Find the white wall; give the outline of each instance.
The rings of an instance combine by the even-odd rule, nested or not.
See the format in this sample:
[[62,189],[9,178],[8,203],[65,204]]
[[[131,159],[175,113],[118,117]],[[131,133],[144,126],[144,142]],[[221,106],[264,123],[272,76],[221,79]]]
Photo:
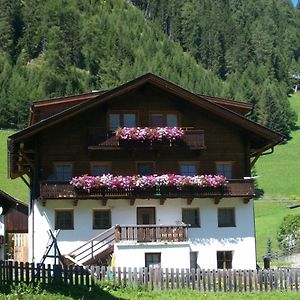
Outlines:
[[[129,200],[109,200],[104,208],[99,200],[79,200],[77,206],[73,206],[73,201],[69,200],[48,200],[44,208],[39,201],[36,201],[34,212],[35,227],[35,249],[34,253],[35,261],[39,262],[45,250],[48,239],[47,228],[54,228],[54,209],[64,208],[67,209],[74,209],[74,230],[61,230],[58,236],[59,246],[61,253],[65,254],[70,252],[102,231],[92,229],[92,210],[102,208],[107,209],[111,209],[112,219],[112,225],[136,225],[136,207],[143,206],[156,206],[156,224],[161,225],[175,225],[181,222],[181,208],[194,207],[199,207],[201,228],[189,228],[188,235],[190,239],[190,251],[199,251],[197,264],[202,268],[217,268],[216,255],[216,251],[228,250],[233,251],[233,268],[239,268],[254,269],[256,266],[253,209],[253,200],[245,205],[242,199],[232,198],[221,199],[218,205],[214,204],[214,199],[194,199],[190,206],[187,204],[185,199],[167,199],[164,205],[160,205],[158,200],[136,200],[134,206],[130,206]],[[217,209],[220,207],[235,207],[236,211],[236,227],[228,228],[218,228],[217,221]],[[139,257],[138,261],[144,266],[144,259],[140,255],[146,251],[141,245],[128,248],[120,246],[116,246],[116,262],[123,257]],[[174,245],[167,245],[162,252],[162,265],[170,266],[170,258],[176,262],[179,254],[187,251],[185,248],[174,250]],[[184,261],[188,260],[185,255]],[[180,258],[184,256],[180,254]],[[186,261],[182,264],[186,265]],[[31,232],[31,226],[29,228]]]
[[[4,236],[5,232],[4,227],[5,221],[5,217],[4,215],[0,215],[0,235]],[[5,247],[2,243],[2,245],[0,245],[0,260],[4,260],[5,258]]]

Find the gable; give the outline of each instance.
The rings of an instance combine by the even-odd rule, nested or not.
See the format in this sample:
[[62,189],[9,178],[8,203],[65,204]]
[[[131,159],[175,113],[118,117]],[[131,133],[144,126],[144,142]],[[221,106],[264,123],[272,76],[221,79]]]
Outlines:
[[[45,130],[63,122],[67,122],[76,116],[84,115],[90,111],[100,110],[106,106],[113,106],[121,99],[127,99],[126,103],[121,104],[127,107],[139,105],[137,100],[130,100],[130,96],[139,94],[145,106],[145,95],[153,93],[159,95],[163,95],[162,99],[166,99],[160,102],[160,109],[164,109],[167,104],[169,102],[180,107],[184,107],[187,105],[191,105],[212,116],[216,119],[231,126],[245,134],[245,138],[249,140],[250,152],[252,156],[256,155],[274,146],[283,140],[282,136],[264,127],[249,120],[243,116],[215,103],[207,98],[209,96],[198,96],[152,74],[147,74],[132,81],[92,98],[86,99],[80,103],[55,114],[13,135],[8,138],[9,169],[9,173],[12,178],[19,176],[26,173],[25,169],[15,173],[17,160],[19,159],[18,153],[20,148],[34,140],[34,137]],[[148,105],[153,104],[157,99],[149,97]]]

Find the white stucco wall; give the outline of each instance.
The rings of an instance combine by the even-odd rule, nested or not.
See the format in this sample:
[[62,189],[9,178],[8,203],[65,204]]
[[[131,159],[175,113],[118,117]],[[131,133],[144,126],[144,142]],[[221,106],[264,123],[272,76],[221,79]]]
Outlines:
[[[139,244],[126,246],[119,243],[115,246],[116,262],[117,266],[127,266],[128,261],[134,266],[141,267],[145,265],[144,252],[151,252],[161,252],[162,266],[167,267],[172,267],[172,261],[180,267],[189,267],[189,256],[187,251],[198,251],[198,257],[197,263],[202,268],[217,268],[216,251],[233,251],[233,268],[254,269],[256,266],[253,209],[253,200],[245,205],[242,199],[232,198],[221,199],[218,205],[214,204],[214,199],[194,199],[191,205],[187,205],[186,199],[167,199],[164,205],[160,205],[158,200],[136,200],[134,206],[130,206],[128,200],[109,200],[104,208],[99,200],[79,200],[77,206],[73,206],[73,200],[48,200],[44,208],[39,200],[35,202],[34,211],[34,253],[29,256],[39,262],[45,250],[48,239],[47,228],[54,228],[54,209],[74,209],[74,230],[61,230],[58,236],[59,246],[61,253],[65,254],[70,252],[91,238],[99,234],[101,230],[92,230],[93,209],[111,209],[112,225],[136,225],[136,208],[148,206],[156,207],[156,225],[175,225],[181,222],[181,208],[199,207],[201,228],[192,228],[188,229],[189,247],[176,247],[172,244],[161,244],[161,251],[157,251],[157,245],[143,245]],[[217,221],[217,211],[218,207],[236,207],[236,227],[228,228],[219,228]],[[32,236],[32,225],[29,229]],[[30,224],[32,220],[30,215]]]
[[[5,232],[4,226],[5,222],[5,217],[4,215],[0,215],[0,235],[4,236]],[[4,250],[5,252],[5,247],[2,243],[2,245],[0,245],[0,260],[4,260],[5,259],[5,255]]]

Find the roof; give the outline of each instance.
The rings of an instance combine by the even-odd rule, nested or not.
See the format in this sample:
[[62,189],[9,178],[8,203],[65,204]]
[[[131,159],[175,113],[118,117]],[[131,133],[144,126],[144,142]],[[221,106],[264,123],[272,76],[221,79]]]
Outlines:
[[[212,113],[238,127],[238,128],[247,132],[258,139],[263,140],[262,145],[256,152],[260,153],[270,148],[284,140],[283,136],[271,130],[248,119],[244,116],[237,113],[221,105],[222,99],[214,97],[197,95],[155,75],[148,73],[131,81],[126,83],[111,90],[101,92],[96,96],[89,94],[80,95],[63,98],[49,100],[47,105],[54,105],[59,102],[79,101],[79,103],[54,114],[8,137],[8,148],[10,156],[10,161],[9,165],[11,170],[13,161],[11,159],[14,153],[14,146],[18,143],[27,139],[58,123],[73,117],[87,110],[91,109],[112,99],[132,91],[144,85],[149,84],[158,88],[172,95],[179,97]],[[44,104],[40,100],[33,105],[42,107]],[[212,100],[213,99],[219,101],[219,104]],[[80,100],[87,98],[87,100],[83,101]],[[255,151],[250,154],[254,155]],[[233,102],[229,100],[231,104]]]
[[[29,125],[32,125],[44,119],[48,116],[52,115],[53,113],[57,113],[83,102],[84,102],[97,97],[108,91],[104,90],[102,91],[95,91],[88,93],[68,96],[48,99],[40,100],[33,101],[30,110],[30,116]],[[245,115],[253,110],[253,105],[248,103],[206,95],[197,95],[209,101],[220,105],[231,110],[240,114]]]
[[5,214],[9,209],[13,208],[23,213],[24,214],[28,215],[28,205],[18,200],[12,196],[8,194],[2,190],[0,190],[0,206],[3,207],[4,213]]

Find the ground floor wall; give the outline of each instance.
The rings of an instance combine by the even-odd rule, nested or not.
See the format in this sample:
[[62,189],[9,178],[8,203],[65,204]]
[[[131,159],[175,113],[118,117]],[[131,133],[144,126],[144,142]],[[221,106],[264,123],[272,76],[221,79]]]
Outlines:
[[[233,198],[225,198],[216,205],[214,199],[194,199],[190,205],[186,199],[167,199],[162,206],[158,199],[137,199],[132,206],[128,200],[108,200],[104,207],[100,200],[81,200],[74,206],[74,200],[49,200],[44,207],[41,201],[35,201],[34,207],[30,215],[29,224],[29,259],[40,263],[49,239],[48,229],[55,231],[55,211],[65,209],[73,211],[74,219],[74,228],[70,230],[60,230],[57,237],[59,249],[63,255],[69,253],[104,230],[93,230],[93,210],[110,209],[111,217],[111,225],[137,225],[137,208],[142,207],[155,207],[155,225],[180,225],[182,221],[182,209],[197,208],[199,213],[199,226],[188,230],[188,240],[186,244],[176,243],[140,243],[123,241],[115,244],[115,266],[145,267],[145,253],[161,253],[161,266],[166,267],[190,267],[191,256],[196,257],[196,264],[202,268],[217,268],[217,251],[230,251],[232,255],[232,268],[255,269],[256,265],[253,201],[244,204],[243,199]],[[229,227],[218,227],[218,208],[227,208],[235,209],[235,226]],[[51,263],[54,261],[49,259],[46,263]]]

